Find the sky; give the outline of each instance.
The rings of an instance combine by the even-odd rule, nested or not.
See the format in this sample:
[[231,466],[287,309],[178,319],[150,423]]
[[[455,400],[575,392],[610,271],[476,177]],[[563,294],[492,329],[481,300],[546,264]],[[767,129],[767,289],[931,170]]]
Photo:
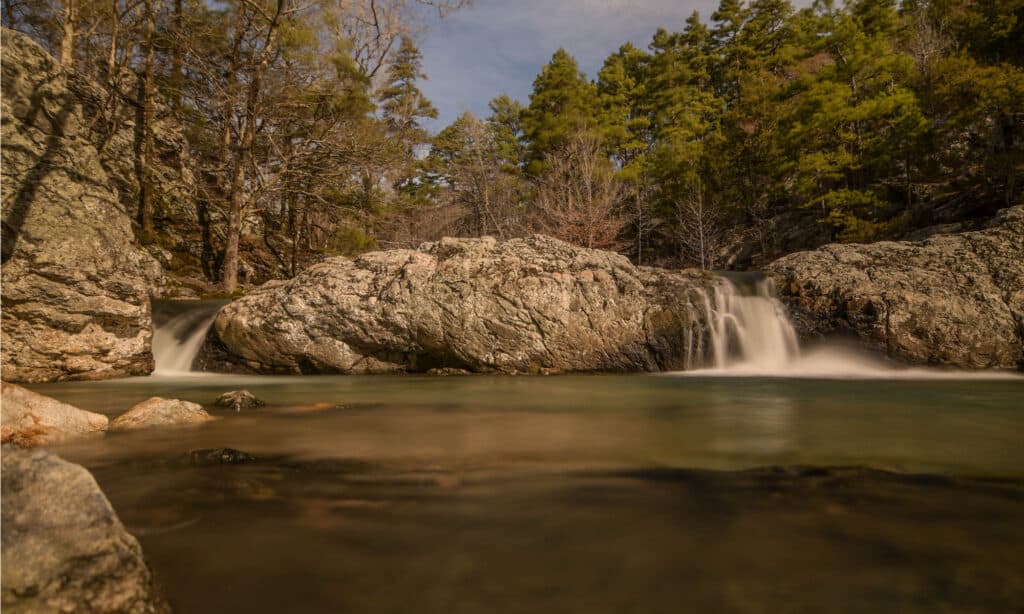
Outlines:
[[698,10],[705,21],[717,5],[717,0],[474,0],[474,5],[441,19],[433,19],[419,41],[424,57],[424,70],[429,77],[420,87],[439,110],[440,118],[426,126],[436,132],[467,110],[481,117],[488,116],[487,102],[504,92],[527,105],[535,76],[558,48],[563,47],[575,57],[589,78],[593,79],[606,57],[628,41],[645,50],[657,27],[680,31],[692,10]]

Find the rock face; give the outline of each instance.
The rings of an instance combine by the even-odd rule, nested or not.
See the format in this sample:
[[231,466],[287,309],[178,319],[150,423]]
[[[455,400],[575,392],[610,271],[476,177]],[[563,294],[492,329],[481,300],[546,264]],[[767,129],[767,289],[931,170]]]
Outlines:
[[2,399],[0,425],[0,442],[15,444],[22,447],[31,447],[54,444],[73,439],[103,435],[108,425],[107,417],[96,413],[85,411],[43,395],[35,393],[20,386],[3,382],[0,386],[2,390]]
[[205,366],[213,369],[236,368],[259,372],[308,373],[424,372],[436,368],[464,369],[477,372],[616,371],[679,369],[701,363],[707,347],[705,300],[711,287],[724,282],[697,272],[675,272],[634,267],[625,257],[608,252],[579,248],[545,236],[499,242],[492,239],[447,239],[415,249],[369,253],[354,260],[334,258],[313,267],[289,282],[271,282],[221,309],[205,351]]
[[788,305],[798,330],[808,338],[840,331],[852,332],[869,347],[879,349],[898,359],[919,363],[974,368],[1024,368],[1024,205],[1003,210],[987,229],[959,234],[939,235],[917,242],[884,242],[862,245],[829,245],[817,250],[792,254],[772,263],[767,270],[775,279],[780,296]]
[[153,368],[149,296],[161,270],[154,259],[134,245],[130,221],[90,139],[89,120],[76,96],[69,88],[69,75],[43,49],[23,35],[5,30],[2,63],[4,94],[2,100],[2,229],[2,309],[3,380],[35,382],[77,379],[97,379],[149,373]]
[[206,422],[214,419],[198,404],[182,400],[154,397],[139,403],[110,422],[109,431],[122,431],[153,427],[174,426],[182,426]]
[[25,451],[4,445],[2,453],[2,605],[5,612],[91,612],[146,613],[169,612],[166,602],[159,596],[137,540],[127,532],[93,478],[83,467],[65,461],[50,452],[39,450]]

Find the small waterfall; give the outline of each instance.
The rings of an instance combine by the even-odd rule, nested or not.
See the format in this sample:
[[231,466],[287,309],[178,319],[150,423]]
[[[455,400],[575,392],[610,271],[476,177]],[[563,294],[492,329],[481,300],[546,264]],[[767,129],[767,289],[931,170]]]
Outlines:
[[699,336],[696,344],[688,341],[691,357],[687,362],[694,364],[693,353],[708,358],[716,370],[758,370],[767,371],[782,370],[800,356],[796,333],[788,318],[785,308],[775,296],[771,279],[758,276],[754,278],[732,279],[722,278],[712,291],[701,293],[710,351],[705,351]]
[[179,375],[192,372],[192,365],[217,314],[224,301],[154,301],[153,307],[154,332],[152,345],[155,362],[155,375]]

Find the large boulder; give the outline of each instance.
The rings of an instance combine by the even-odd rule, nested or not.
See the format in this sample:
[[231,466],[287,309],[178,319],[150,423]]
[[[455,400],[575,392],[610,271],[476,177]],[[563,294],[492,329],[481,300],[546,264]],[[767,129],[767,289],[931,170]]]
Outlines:
[[882,242],[871,244],[832,244],[813,251],[790,254],[767,267],[802,336],[815,337],[841,332],[855,334],[864,344],[904,361],[971,368],[1005,368],[1024,367],[1024,205],[1003,210],[986,229],[958,234],[938,235],[917,242]]
[[37,382],[76,379],[97,379],[149,373],[152,369],[150,293],[161,272],[157,262],[134,244],[130,221],[89,137],[89,120],[69,86],[69,75],[44,50],[22,34],[3,31],[2,76],[5,90],[2,99],[2,284],[2,376],[5,381]]
[[24,447],[30,447],[56,444],[69,440],[104,435],[109,422],[106,416],[83,410],[13,384],[3,382],[0,409],[0,441]]
[[334,258],[312,267],[289,282],[270,282],[220,310],[200,363],[208,368],[290,373],[360,373],[454,368],[480,372],[608,371],[679,369],[702,363],[710,347],[705,324],[709,291],[725,281],[699,272],[678,272],[634,267],[627,258],[614,253],[576,247],[548,237],[536,236],[499,242],[492,239],[446,239],[414,249],[368,253],[356,259]]
[[168,612],[169,608],[157,591],[137,540],[127,532],[91,474],[81,466],[67,462],[45,450],[21,450],[4,445],[2,455],[2,604],[4,612],[39,613],[47,612],[146,613]]
[[214,419],[198,404],[182,400],[153,397],[135,405],[126,412],[112,420],[109,426],[110,431],[123,431],[154,427],[183,426],[205,423]]

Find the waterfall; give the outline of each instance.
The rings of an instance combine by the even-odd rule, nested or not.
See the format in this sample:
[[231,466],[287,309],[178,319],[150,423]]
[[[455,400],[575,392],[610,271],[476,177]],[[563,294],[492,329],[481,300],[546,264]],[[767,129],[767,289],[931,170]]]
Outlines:
[[709,348],[705,351],[699,335],[696,344],[688,340],[691,355],[688,364],[699,364],[701,357],[717,370],[770,371],[782,370],[799,357],[799,347],[796,334],[780,301],[775,297],[771,280],[763,277],[733,280],[723,277],[711,292],[702,292],[699,298],[702,303],[704,319],[706,323]]
[[155,375],[179,375],[192,372],[192,365],[214,320],[224,301],[154,301],[153,308],[154,330],[152,346],[155,362]]

